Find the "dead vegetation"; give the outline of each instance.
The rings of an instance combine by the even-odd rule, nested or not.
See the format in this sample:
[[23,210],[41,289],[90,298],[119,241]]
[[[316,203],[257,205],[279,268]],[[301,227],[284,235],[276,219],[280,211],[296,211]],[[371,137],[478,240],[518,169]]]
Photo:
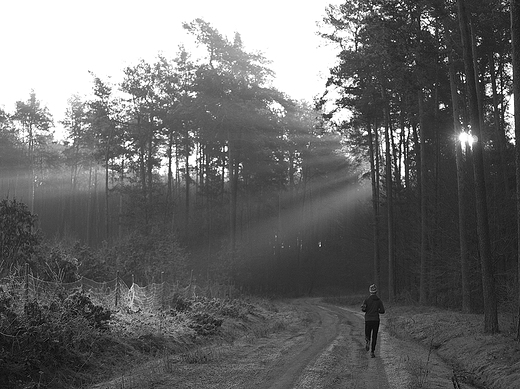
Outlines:
[[416,341],[433,351],[454,368],[453,380],[454,388],[464,382],[476,387],[491,389],[511,388],[520,386],[520,344],[514,340],[512,315],[500,315],[500,322],[504,332],[494,335],[485,335],[483,329],[483,317],[479,314],[464,314],[459,312],[428,307],[408,306],[394,306],[388,308],[387,328],[397,337]]

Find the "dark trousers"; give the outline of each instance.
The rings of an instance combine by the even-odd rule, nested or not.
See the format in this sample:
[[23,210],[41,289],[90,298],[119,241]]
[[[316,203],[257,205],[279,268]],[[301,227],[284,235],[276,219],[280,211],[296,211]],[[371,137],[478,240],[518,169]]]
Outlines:
[[375,350],[376,345],[379,326],[380,322],[378,321],[365,321],[365,337],[367,341],[371,341],[371,351],[374,352]]

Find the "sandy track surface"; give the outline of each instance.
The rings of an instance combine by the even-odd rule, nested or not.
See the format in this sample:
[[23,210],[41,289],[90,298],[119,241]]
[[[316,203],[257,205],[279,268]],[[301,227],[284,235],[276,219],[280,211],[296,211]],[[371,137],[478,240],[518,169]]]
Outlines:
[[322,303],[315,299],[300,299],[292,302],[291,307],[307,318],[307,326],[291,327],[286,330],[263,337],[244,338],[229,344],[214,345],[200,352],[208,358],[198,358],[197,363],[190,363],[184,358],[169,358],[143,368],[149,373],[129,372],[127,376],[114,381],[96,386],[96,388],[148,388],[165,389],[169,388],[226,389],[232,388],[293,389],[347,388],[360,389],[454,388],[451,381],[452,371],[429,350],[416,344],[395,339],[386,332],[383,321],[375,359],[364,349],[364,324],[362,314],[355,310]]

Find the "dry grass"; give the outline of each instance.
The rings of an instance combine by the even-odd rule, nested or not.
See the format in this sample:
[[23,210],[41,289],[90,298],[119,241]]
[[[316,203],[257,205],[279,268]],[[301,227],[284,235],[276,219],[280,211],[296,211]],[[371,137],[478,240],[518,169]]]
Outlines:
[[[479,387],[485,387],[489,389],[499,389],[517,387],[520,382],[520,344],[513,339],[513,335],[509,331],[511,324],[511,318],[501,314],[500,325],[505,331],[496,335],[483,334],[483,315],[477,314],[468,314],[429,307],[401,306],[394,306],[388,308],[389,316],[387,327],[394,336],[404,339],[412,339],[421,343],[432,352],[436,352],[441,358],[454,368],[456,381],[463,382]],[[419,378],[427,372],[427,365],[410,366],[419,385],[423,382]],[[427,388],[427,382],[413,388]]]
[[[129,370],[127,365],[124,372],[114,374],[112,380],[93,386],[85,386],[92,389],[135,389],[159,385],[164,376],[176,370],[179,365],[205,364],[220,360],[234,341],[241,339],[254,344],[259,339],[267,337],[273,333],[286,330],[290,324],[284,320],[284,315],[276,312],[276,304],[265,302],[255,306],[255,314],[247,317],[233,318],[227,318],[218,332],[212,336],[200,338],[194,341],[188,341],[193,336],[183,337],[177,335],[174,340],[170,335],[168,345],[156,350],[154,359],[150,360],[147,354],[142,355],[142,364]],[[136,330],[143,331],[143,321],[157,320],[157,323],[150,323],[150,329],[155,329],[163,327],[159,321],[163,320],[159,315],[153,316],[147,315],[146,318],[135,318],[136,324],[135,329],[126,321],[132,334]],[[147,338],[148,343],[152,349],[156,341],[162,339],[157,335],[140,335],[141,339]],[[186,327],[177,325],[177,331]],[[188,335],[194,335],[189,331]],[[179,339],[185,339],[181,343]],[[119,359],[114,355],[115,360]]]

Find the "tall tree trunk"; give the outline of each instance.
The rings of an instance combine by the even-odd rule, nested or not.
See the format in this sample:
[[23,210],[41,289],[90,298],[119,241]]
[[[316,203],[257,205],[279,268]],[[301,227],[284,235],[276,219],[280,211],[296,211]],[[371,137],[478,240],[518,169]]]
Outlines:
[[153,165],[154,135],[154,119],[151,115],[149,126],[150,126],[149,131],[149,136],[147,144],[148,145],[147,156],[147,185],[148,191],[147,196],[146,209],[148,213],[152,212],[153,204]]
[[[437,303],[437,290],[438,286],[436,281],[441,275],[437,259],[442,255],[439,250],[443,238],[440,233],[439,229],[430,227],[439,225],[440,220],[437,220],[441,212],[441,180],[440,176],[441,156],[441,144],[439,131],[435,128],[433,134],[432,147],[434,151],[433,157],[427,160],[431,163],[433,160],[432,172],[433,170],[433,183],[434,189],[433,194],[434,198],[429,200],[433,205],[433,215],[428,221],[427,225],[430,238],[428,257],[429,275],[429,286],[428,299],[429,303]],[[439,123],[439,108],[440,104],[439,99],[439,67],[435,66],[435,71],[433,119],[433,123]],[[436,41],[440,41],[438,34],[436,29]]]
[[[474,82],[476,94],[478,111],[479,117],[479,128],[482,128],[484,124],[484,116],[483,111],[484,107],[483,100],[484,91],[482,88],[483,83],[480,82],[480,76],[478,62],[478,53],[476,39],[476,35],[474,31],[473,24],[470,17],[467,21],[469,28],[468,30],[470,35],[471,49],[471,58],[473,62],[473,68]],[[468,14],[465,15],[468,16]]]
[[410,156],[410,137],[411,137],[409,129],[405,127],[403,130],[403,144],[404,148],[403,157],[404,161],[408,161],[404,165],[404,178],[405,186],[407,193],[407,199],[409,196],[409,192],[411,188],[411,184],[410,183],[411,179],[410,174],[410,163],[408,163]]
[[230,201],[230,207],[229,211],[230,221],[230,248],[233,257],[236,244],[236,229],[237,207],[237,181],[235,165],[237,162],[235,161],[236,157],[235,144],[231,138],[230,132],[228,129],[228,169],[229,179]]
[[108,144],[106,148],[105,159],[105,232],[106,236],[105,237],[108,243],[110,240],[109,219],[109,150],[110,148]]
[[[462,147],[461,142],[456,142],[456,156],[457,178],[458,202],[459,230],[459,241],[461,265],[462,291],[462,311],[468,314],[471,310],[471,305],[469,253],[468,249],[466,224],[467,216],[465,198],[466,187],[465,182],[465,171],[463,162]],[[453,114],[454,131],[457,140],[461,133],[459,108],[458,105],[458,94],[455,80],[456,76],[452,53],[450,50],[449,59],[449,68],[450,84]]]
[[[515,146],[516,168],[516,191],[517,213],[517,233],[520,241],[520,0],[511,0],[510,4],[511,20],[512,59],[513,69],[513,83],[514,105],[514,116],[515,136],[516,142]],[[518,246],[518,275],[517,279],[518,301],[518,313],[517,340],[520,340],[520,243]]]
[[76,220],[78,216],[76,208],[75,200],[77,192],[77,181],[78,169],[79,151],[79,147],[77,144],[77,140],[76,143],[73,147],[73,152],[74,152],[72,164],[71,169],[71,185],[70,208],[70,227],[71,231],[76,231]]
[[387,225],[388,247],[388,278],[389,302],[392,303],[395,301],[395,270],[394,247],[394,216],[393,191],[392,168],[391,143],[390,136],[391,138],[390,108],[386,98],[386,94],[383,89],[383,99],[385,106],[384,111],[385,147],[385,170],[386,176],[385,180],[386,184],[387,200]]
[[[222,150],[221,154],[222,156],[220,170],[220,204],[224,204],[225,183],[225,175],[227,162],[226,159],[226,154],[224,150]],[[229,151],[228,149],[228,153],[229,155]]]
[[[174,193],[174,205],[177,198],[177,201],[180,205],[181,199],[181,169],[182,171],[181,162],[181,157],[179,149],[180,143],[180,139],[178,142],[176,139],[175,150],[175,164],[176,168],[175,172]],[[174,209],[173,216],[175,213],[175,206]],[[178,210],[180,213],[180,208],[179,206]]]
[[[374,275],[373,279],[375,284],[379,286],[380,284],[380,236],[379,225],[380,221],[379,192],[379,164],[375,159],[380,157],[377,148],[377,142],[374,141],[371,127],[369,123],[367,128],[368,134],[370,159],[371,173],[372,197],[372,203],[374,219],[373,222],[373,235],[374,243],[373,241],[374,258],[373,269]],[[377,133],[377,126],[375,130]]]
[[495,66],[494,53],[489,53],[489,61],[493,99],[493,108],[494,128],[498,149],[500,160],[499,158],[500,165],[499,170],[502,174],[502,186],[506,199],[510,198],[509,192],[507,163],[505,154],[506,144],[507,143],[504,131],[502,125],[499,104]]
[[123,196],[124,174],[125,169],[124,165],[125,159],[124,160],[124,156],[121,161],[120,180],[119,198],[118,219],[118,237],[120,240],[123,236]]
[[30,167],[30,180],[31,184],[30,193],[30,207],[31,213],[35,213],[35,190],[36,188],[35,165],[34,147],[33,130],[32,125],[33,124],[29,123],[28,128],[28,152]]
[[418,93],[419,121],[420,153],[420,212],[421,216],[420,265],[420,296],[419,298],[420,304],[424,305],[428,303],[427,290],[427,264],[428,260],[427,255],[427,241],[428,237],[427,230],[427,201],[426,178],[426,153],[425,126],[423,104],[423,94],[421,89]]
[[173,169],[172,171],[173,163],[173,131],[171,131],[168,138],[167,158],[168,162],[168,170],[167,175],[168,179],[167,184],[167,202],[168,210],[170,211],[172,210],[173,196]]
[[477,136],[477,141],[473,145],[473,158],[475,182],[476,211],[477,215],[477,227],[481,264],[484,300],[484,331],[487,333],[497,333],[499,329],[498,326],[498,316],[493,271],[493,264],[491,250],[489,231],[489,224],[487,212],[487,203],[484,172],[483,141],[480,123],[479,107],[475,79],[475,71],[472,58],[472,46],[467,12],[465,6],[464,0],[458,0],[458,15],[462,41],[467,90],[468,94],[471,128],[473,134]]
[[185,211],[184,230],[187,235],[188,231],[190,213],[190,179],[191,181],[189,159],[190,155],[190,144],[189,131],[186,127],[185,140],[185,198]]
[[195,175],[196,173],[195,190],[195,202],[196,206],[199,206],[202,210],[204,203],[202,193],[202,189],[204,185],[204,161],[205,163],[204,154],[204,148],[200,143],[196,143],[196,153],[197,157],[196,164],[196,170]]
[[98,227],[102,222],[102,213],[101,206],[102,202],[98,197],[98,168],[96,165],[94,172],[94,191],[93,202],[94,206],[92,211],[94,216],[92,219],[92,228],[94,240],[96,244],[99,244],[101,239],[100,229]]
[[[137,132],[139,135],[139,169],[141,185],[142,194],[144,203],[146,204],[146,191],[147,193],[146,184],[146,153],[144,137],[142,133],[141,116],[138,112],[137,114],[136,120],[137,122]],[[147,217],[147,212],[145,212],[145,217]],[[148,220],[146,220],[146,224],[148,224]]]
[[394,179],[393,184],[396,189],[399,189],[401,184],[401,171],[400,169],[401,161],[399,153],[399,148],[396,144],[394,135],[390,137],[391,145],[391,151],[393,162],[393,177]]
[[91,226],[91,220],[92,198],[92,161],[90,161],[89,166],[88,190],[87,209],[86,232],[86,239],[87,245],[91,246],[92,245]]

